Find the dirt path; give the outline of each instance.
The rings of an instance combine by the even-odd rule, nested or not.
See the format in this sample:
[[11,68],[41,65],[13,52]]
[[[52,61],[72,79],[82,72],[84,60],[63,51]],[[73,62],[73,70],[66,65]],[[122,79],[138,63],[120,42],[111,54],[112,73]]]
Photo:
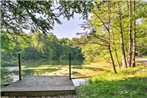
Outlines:
[[136,58],[136,61],[138,61],[142,63],[146,66],[147,66],[147,58]]

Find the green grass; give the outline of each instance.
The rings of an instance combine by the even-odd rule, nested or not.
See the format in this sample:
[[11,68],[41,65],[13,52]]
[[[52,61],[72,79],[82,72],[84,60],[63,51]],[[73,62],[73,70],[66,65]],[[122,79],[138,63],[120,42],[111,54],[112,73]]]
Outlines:
[[110,73],[112,72],[108,73],[107,72],[102,75],[95,78],[92,78],[90,79],[88,84],[77,87],[78,97],[79,98],[147,98],[147,67],[145,66],[138,66],[134,68],[130,68],[127,70],[124,69],[119,71],[118,74]]

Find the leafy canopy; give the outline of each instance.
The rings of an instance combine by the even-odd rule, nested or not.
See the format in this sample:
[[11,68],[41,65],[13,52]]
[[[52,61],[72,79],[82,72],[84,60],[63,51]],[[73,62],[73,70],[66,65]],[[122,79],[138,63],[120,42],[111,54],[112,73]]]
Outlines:
[[59,19],[59,18],[61,15],[66,18],[69,19],[73,17],[74,13],[81,13],[84,19],[88,17],[88,13],[93,5],[93,2],[90,0],[91,1],[79,0],[81,1],[76,0],[70,1],[72,0],[60,0],[55,2],[54,0],[39,1],[31,0],[29,1],[2,1],[0,2],[1,8],[1,21],[2,29],[6,30],[8,32],[12,32],[19,33],[23,31],[23,29],[29,29],[33,31],[34,30],[39,29],[39,31],[41,31],[46,34],[48,32],[52,29],[53,29],[54,23],[56,22],[60,24],[61,24],[61,21]]

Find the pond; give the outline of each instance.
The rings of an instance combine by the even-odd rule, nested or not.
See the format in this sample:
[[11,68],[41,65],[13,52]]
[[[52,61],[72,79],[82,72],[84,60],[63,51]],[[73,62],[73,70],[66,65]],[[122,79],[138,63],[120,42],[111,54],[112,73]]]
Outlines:
[[[75,87],[76,86],[84,85],[87,81],[88,80],[80,78],[78,79],[72,79],[72,81]],[[13,72],[17,72],[18,73],[18,69],[19,70],[17,66],[12,67],[8,66],[10,67],[5,67],[8,71]],[[18,79],[19,81],[19,77],[18,74],[14,74],[13,73],[10,77],[10,78],[12,81],[13,82],[17,81]],[[30,70],[22,70],[26,73],[25,74],[29,73],[28,72],[26,72]],[[28,76],[31,74],[27,75]]]
[[11,72],[14,71],[18,71],[19,70],[18,66],[9,66],[7,67],[3,67],[5,68],[9,71]]
[[74,85],[74,86],[78,86],[86,84],[87,80],[85,79],[80,78],[78,79],[72,79],[72,81]]

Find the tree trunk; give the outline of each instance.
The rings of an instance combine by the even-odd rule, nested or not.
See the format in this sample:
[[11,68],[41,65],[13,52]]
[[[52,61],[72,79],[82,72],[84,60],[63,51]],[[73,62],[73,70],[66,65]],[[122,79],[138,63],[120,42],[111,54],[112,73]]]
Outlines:
[[111,38],[110,25],[111,21],[110,14],[110,3],[109,5],[110,2],[108,0],[108,16],[109,14],[108,18],[109,16],[108,21],[108,30],[107,28],[108,32],[108,41],[109,39],[108,45],[109,43],[108,48],[109,52],[112,63],[112,65],[114,73],[117,73],[115,66],[114,60],[111,48]]
[[129,53],[128,57],[129,55],[128,60],[128,64],[130,68],[132,64],[132,45],[133,47],[132,42],[133,42],[132,35],[132,29],[133,31],[132,24],[132,2],[133,1],[129,0],[129,52],[127,53]]
[[122,64],[123,68],[127,68],[127,63],[125,51],[124,42],[123,28],[122,25],[122,17],[121,8],[119,3],[118,1],[119,13],[119,19],[120,33],[120,42],[121,46],[120,44],[121,48],[121,49],[122,54],[121,52],[122,56],[121,54],[122,58]]
[[114,73],[117,73],[115,66],[114,60],[111,48],[111,40],[110,35],[111,37],[110,26],[110,8],[109,3],[112,1],[107,1],[108,3],[108,11],[109,9],[108,13],[109,17],[108,22],[108,26],[106,26],[106,25],[99,15],[95,12],[93,10],[93,12],[100,20],[108,32],[108,41],[109,39],[108,45],[108,49],[110,56],[110,58],[112,62],[112,66]]
[[134,25],[133,32],[133,42],[132,55],[132,63],[131,67],[135,67],[136,64],[135,61],[136,47],[136,23],[135,18],[136,20],[135,15],[135,9],[136,11],[135,4],[136,6],[135,2],[136,4],[135,0],[133,2],[134,5],[133,10],[134,14],[133,12],[134,16],[134,17],[133,21],[134,19],[133,24],[134,22],[133,27]]
[[116,60],[116,62],[119,68],[121,68],[121,64],[120,64],[117,51],[116,46],[115,40],[114,37],[114,33],[112,33],[113,35],[113,41],[114,49]]
[[109,42],[109,47],[108,48],[111,60],[112,61],[112,65],[114,73],[117,73],[115,66],[115,65],[112,53],[111,46]]

